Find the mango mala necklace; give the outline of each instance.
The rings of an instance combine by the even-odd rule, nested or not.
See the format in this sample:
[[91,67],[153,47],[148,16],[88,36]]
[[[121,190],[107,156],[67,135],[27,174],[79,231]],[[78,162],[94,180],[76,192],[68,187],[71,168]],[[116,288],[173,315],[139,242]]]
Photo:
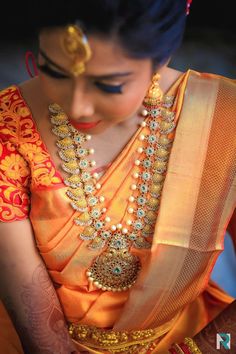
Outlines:
[[101,188],[97,173],[91,173],[89,169],[95,165],[95,161],[88,160],[87,156],[94,153],[93,149],[83,148],[83,143],[91,138],[91,136],[81,133],[72,126],[68,118],[59,105],[54,103],[49,105],[50,120],[53,126],[52,131],[58,138],[56,144],[59,149],[59,156],[63,160],[61,168],[70,175],[63,181],[68,188],[66,193],[70,200],[71,207],[79,213],[74,220],[75,224],[84,227],[79,236],[83,241],[89,241],[88,250],[104,250],[93,262],[86,273],[88,280],[98,288],[104,291],[124,291],[129,289],[136,281],[141,268],[141,263],[139,257],[131,253],[131,248],[150,248],[156,220],[160,203],[160,199],[170,152],[173,141],[173,132],[176,126],[174,119],[176,115],[170,109],[173,104],[174,96],[163,96],[158,84],[159,74],[155,74],[143,104],[146,109],[146,118],[141,124],[145,133],[139,134],[140,146],[137,151],[141,157],[133,162],[135,171],[132,176],[134,180],[130,187],[131,194],[128,198],[129,205],[127,209],[132,218],[125,221],[125,226],[121,223],[112,226],[110,217],[106,216],[107,210],[104,206],[105,198],[96,196],[96,192]]

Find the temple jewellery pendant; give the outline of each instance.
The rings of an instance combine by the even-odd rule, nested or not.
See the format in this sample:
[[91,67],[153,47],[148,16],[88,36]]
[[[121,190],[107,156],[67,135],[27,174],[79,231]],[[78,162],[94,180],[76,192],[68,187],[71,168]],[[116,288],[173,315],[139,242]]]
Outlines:
[[110,217],[106,216],[107,210],[104,206],[106,198],[95,194],[101,187],[97,173],[93,173],[89,170],[96,164],[86,157],[94,153],[93,149],[84,148],[83,143],[91,139],[91,136],[78,132],[71,124],[67,116],[57,104],[50,104],[49,110],[53,133],[57,136],[56,144],[59,149],[58,153],[62,161],[62,169],[70,175],[63,181],[68,188],[66,193],[70,201],[71,207],[80,213],[74,220],[75,224],[83,227],[80,238],[88,243],[88,250],[103,250],[101,254],[96,257],[86,273],[88,280],[98,288],[104,291],[124,291],[130,288],[135,282],[141,269],[141,263],[139,257],[131,253],[131,248],[150,248],[156,220],[160,203],[160,198],[176,126],[174,113],[170,110],[174,100],[174,96],[165,96],[159,105],[147,107],[146,117],[141,124],[143,128],[139,136],[140,146],[137,150],[139,158],[135,160],[132,174],[133,182],[130,187],[131,194],[128,198],[128,212],[130,219],[126,220],[124,225],[120,224],[112,225]]

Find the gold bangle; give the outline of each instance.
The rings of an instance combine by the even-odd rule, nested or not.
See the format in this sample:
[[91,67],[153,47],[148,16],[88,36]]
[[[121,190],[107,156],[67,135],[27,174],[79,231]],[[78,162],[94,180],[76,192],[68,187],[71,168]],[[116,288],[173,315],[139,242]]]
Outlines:
[[176,343],[175,344],[174,342],[173,347],[176,351],[178,354],[185,354],[181,347]]
[[200,349],[199,349],[197,345],[193,339],[189,337],[186,337],[184,340],[184,342],[189,348],[192,354],[203,354]]

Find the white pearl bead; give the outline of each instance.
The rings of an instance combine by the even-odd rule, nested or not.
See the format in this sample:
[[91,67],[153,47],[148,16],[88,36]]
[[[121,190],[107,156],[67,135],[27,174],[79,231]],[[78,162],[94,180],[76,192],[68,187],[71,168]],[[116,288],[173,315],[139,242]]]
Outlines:
[[143,152],[143,148],[141,147],[140,146],[137,150],[138,153],[142,153]]
[[99,199],[100,202],[104,202],[105,201],[105,197],[104,196],[100,196]]
[[123,228],[122,231],[123,234],[127,234],[128,233],[128,229],[127,228]]
[[133,175],[133,176],[136,180],[139,176],[139,175],[136,171]]
[[92,154],[94,154],[95,151],[92,147],[90,150],[89,148],[89,153]]
[[132,184],[131,187],[132,190],[136,190],[137,189],[137,185],[136,184]]
[[130,202],[134,202],[135,198],[132,196],[130,196],[129,199]]
[[116,225],[117,227],[117,229],[122,229],[122,223],[121,225],[120,223]]
[[116,226],[114,225],[112,225],[111,228],[112,231],[115,231],[116,230]]
[[144,127],[146,127],[146,122],[144,120],[142,123],[141,121],[141,126]]
[[101,188],[101,184],[99,183],[96,184],[96,189],[100,189]]
[[111,220],[111,218],[107,216],[105,219],[106,222],[110,222]]
[[96,180],[97,178],[98,180],[99,174],[95,172],[94,174],[93,172],[93,176]]
[[128,209],[128,213],[132,214],[134,211],[134,209],[130,207]]
[[102,208],[102,213],[105,213],[107,210],[107,208]]
[[145,139],[145,135],[141,134],[139,137],[139,140],[142,141]]
[[141,160],[135,160],[135,165],[138,166],[139,166],[141,162],[139,161]]
[[92,167],[96,166],[96,161],[94,160],[91,161],[91,166],[94,166]]
[[141,113],[143,117],[146,117],[148,115],[148,111],[145,109],[143,109]]
[[132,222],[129,218],[126,222],[127,225],[131,225],[132,223]]
[[86,135],[86,140],[91,140],[91,135]]

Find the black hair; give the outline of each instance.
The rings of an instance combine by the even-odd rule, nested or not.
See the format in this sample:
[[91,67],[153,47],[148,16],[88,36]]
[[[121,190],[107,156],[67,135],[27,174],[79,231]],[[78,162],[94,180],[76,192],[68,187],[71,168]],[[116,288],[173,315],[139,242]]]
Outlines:
[[78,21],[83,24],[84,29],[87,34],[96,34],[107,37],[114,36],[119,42],[130,56],[136,58],[151,58],[156,65],[162,64],[168,60],[178,48],[182,41],[185,28],[186,16],[186,0],[63,0],[51,1],[37,0],[33,2],[33,7],[37,9],[32,12],[32,5],[29,15],[30,26],[39,31],[46,27],[59,26],[63,26]]

